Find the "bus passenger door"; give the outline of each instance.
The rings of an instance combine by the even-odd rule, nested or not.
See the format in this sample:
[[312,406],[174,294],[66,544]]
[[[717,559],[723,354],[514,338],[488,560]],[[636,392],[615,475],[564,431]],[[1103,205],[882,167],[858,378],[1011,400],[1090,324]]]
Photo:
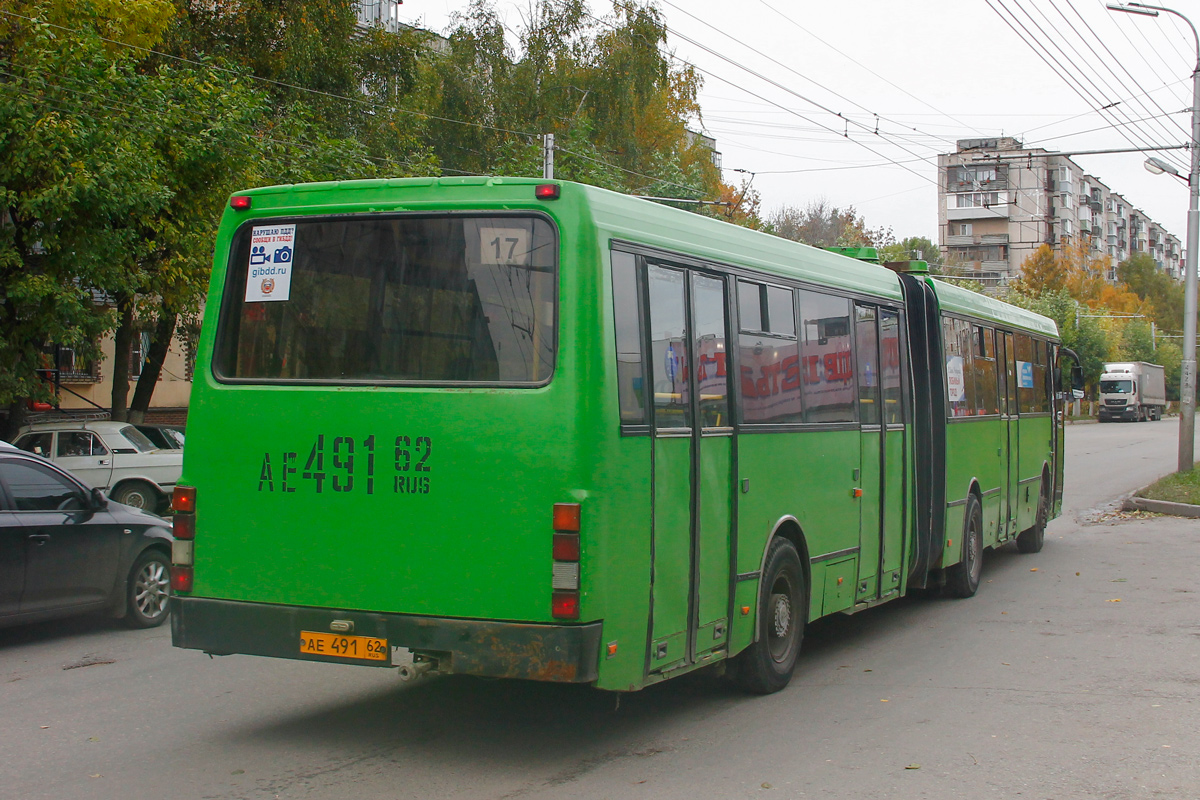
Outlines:
[[647,269],[654,406],[654,493],[652,623],[649,671],[654,672],[686,664],[726,645],[730,581],[730,537],[732,517],[732,463],[733,427],[730,419],[726,370],[727,305],[725,280],[718,277],[650,264]]
[[856,602],[870,601],[880,596],[880,573],[883,550],[883,513],[886,488],[885,477],[879,349],[876,307],[855,303],[855,335],[857,402],[861,432],[860,443],[860,485],[855,490],[860,506],[859,570],[855,596]]
[[1017,382],[1013,334],[997,332],[998,360],[1002,365],[999,374],[1001,385],[1002,452],[1001,465],[1002,477],[1001,542],[1014,537],[1018,532],[1016,496],[1019,481],[1018,472],[1018,429],[1019,423],[1017,397]]
[[731,579],[731,547],[733,472],[733,429],[730,413],[726,364],[727,320],[726,280],[714,276],[693,272],[692,287],[694,380],[693,385],[699,436],[695,440],[697,477],[693,491],[696,510],[696,556],[694,633],[692,655],[697,659],[727,644]]
[[649,310],[650,364],[653,383],[653,510],[651,643],[648,670],[652,672],[685,663],[688,657],[688,625],[691,615],[692,536],[693,426],[689,368],[690,329],[687,322],[686,271],[648,264],[647,271]]
[[881,595],[899,590],[910,521],[909,509],[909,447],[907,422],[909,418],[907,383],[907,368],[903,338],[904,321],[898,311],[879,309],[880,350],[879,355],[881,381],[883,446],[882,514]]

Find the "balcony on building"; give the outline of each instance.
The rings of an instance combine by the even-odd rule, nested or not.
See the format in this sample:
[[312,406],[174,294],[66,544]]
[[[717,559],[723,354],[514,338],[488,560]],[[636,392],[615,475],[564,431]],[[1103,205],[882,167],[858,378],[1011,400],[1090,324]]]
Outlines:
[[969,192],[946,195],[946,220],[962,220],[1006,218],[1010,216],[1008,197],[1007,192],[988,191],[984,192]]
[[390,32],[398,32],[409,27],[399,20],[401,0],[358,0],[358,24],[362,27],[372,27],[378,25]]

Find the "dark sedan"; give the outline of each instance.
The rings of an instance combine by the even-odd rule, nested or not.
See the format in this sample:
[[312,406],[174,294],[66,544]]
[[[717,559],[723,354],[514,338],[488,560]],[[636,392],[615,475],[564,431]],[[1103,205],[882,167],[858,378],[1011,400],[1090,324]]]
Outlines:
[[102,610],[134,627],[152,627],[162,624],[169,614],[171,523],[161,518],[108,500],[99,490],[92,490],[42,457],[0,446],[0,627]]

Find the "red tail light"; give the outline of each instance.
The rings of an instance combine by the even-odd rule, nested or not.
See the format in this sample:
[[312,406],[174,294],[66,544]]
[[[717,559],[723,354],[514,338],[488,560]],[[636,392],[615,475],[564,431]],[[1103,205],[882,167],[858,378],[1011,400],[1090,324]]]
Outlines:
[[581,506],[577,503],[559,503],[553,505],[553,530],[562,533],[579,533],[581,526]]
[[579,618],[580,612],[578,592],[555,591],[552,596],[552,616],[557,619],[564,619],[573,620]]
[[173,517],[172,533],[177,541],[172,549],[171,585],[174,592],[192,592],[194,577],[192,565],[194,548],[193,542],[196,532],[196,488],[187,486],[175,486],[172,496],[172,507],[176,513]]
[[580,557],[580,537],[576,534],[555,533],[553,537],[553,558],[557,561],[579,561]]
[[193,585],[193,568],[189,566],[183,566],[173,565],[171,568],[171,587],[174,592],[188,592],[192,591]]
[[580,617],[581,557],[581,506],[577,503],[558,503],[553,508],[552,573],[552,616],[557,619],[574,620]]
[[230,200],[230,206],[235,210],[248,210],[252,204],[252,198],[249,196],[233,196]]
[[187,540],[193,540],[195,537],[195,516],[192,514],[179,513],[174,516],[173,520],[172,533],[176,539]]
[[535,192],[536,199],[547,200],[559,199],[562,188],[557,184],[541,184],[536,187]]
[[172,509],[177,512],[195,513],[196,507],[196,488],[187,486],[176,486],[173,491],[172,500]]

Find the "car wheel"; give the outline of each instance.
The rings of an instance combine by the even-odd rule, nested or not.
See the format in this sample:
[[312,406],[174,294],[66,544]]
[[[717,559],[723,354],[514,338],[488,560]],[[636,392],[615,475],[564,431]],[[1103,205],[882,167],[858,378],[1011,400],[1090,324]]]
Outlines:
[[142,553],[134,564],[127,582],[127,606],[124,621],[130,628],[149,628],[159,626],[165,621],[169,613],[170,581],[170,567],[168,557],[159,550],[151,549]]
[[130,481],[120,485],[112,494],[112,499],[116,502],[136,508],[149,511],[153,511],[159,503],[160,493],[149,483],[142,481]]
[[796,548],[789,540],[779,537],[772,541],[763,573],[765,591],[761,591],[758,613],[758,639],[737,657],[734,680],[743,690],[758,694],[773,693],[786,687],[791,678],[800,649],[806,620],[804,575]]
[[964,519],[962,561],[946,569],[945,590],[952,596],[966,598],[973,597],[979,588],[983,554],[982,525],[982,511],[979,500],[974,494],[969,494],[965,510]]

